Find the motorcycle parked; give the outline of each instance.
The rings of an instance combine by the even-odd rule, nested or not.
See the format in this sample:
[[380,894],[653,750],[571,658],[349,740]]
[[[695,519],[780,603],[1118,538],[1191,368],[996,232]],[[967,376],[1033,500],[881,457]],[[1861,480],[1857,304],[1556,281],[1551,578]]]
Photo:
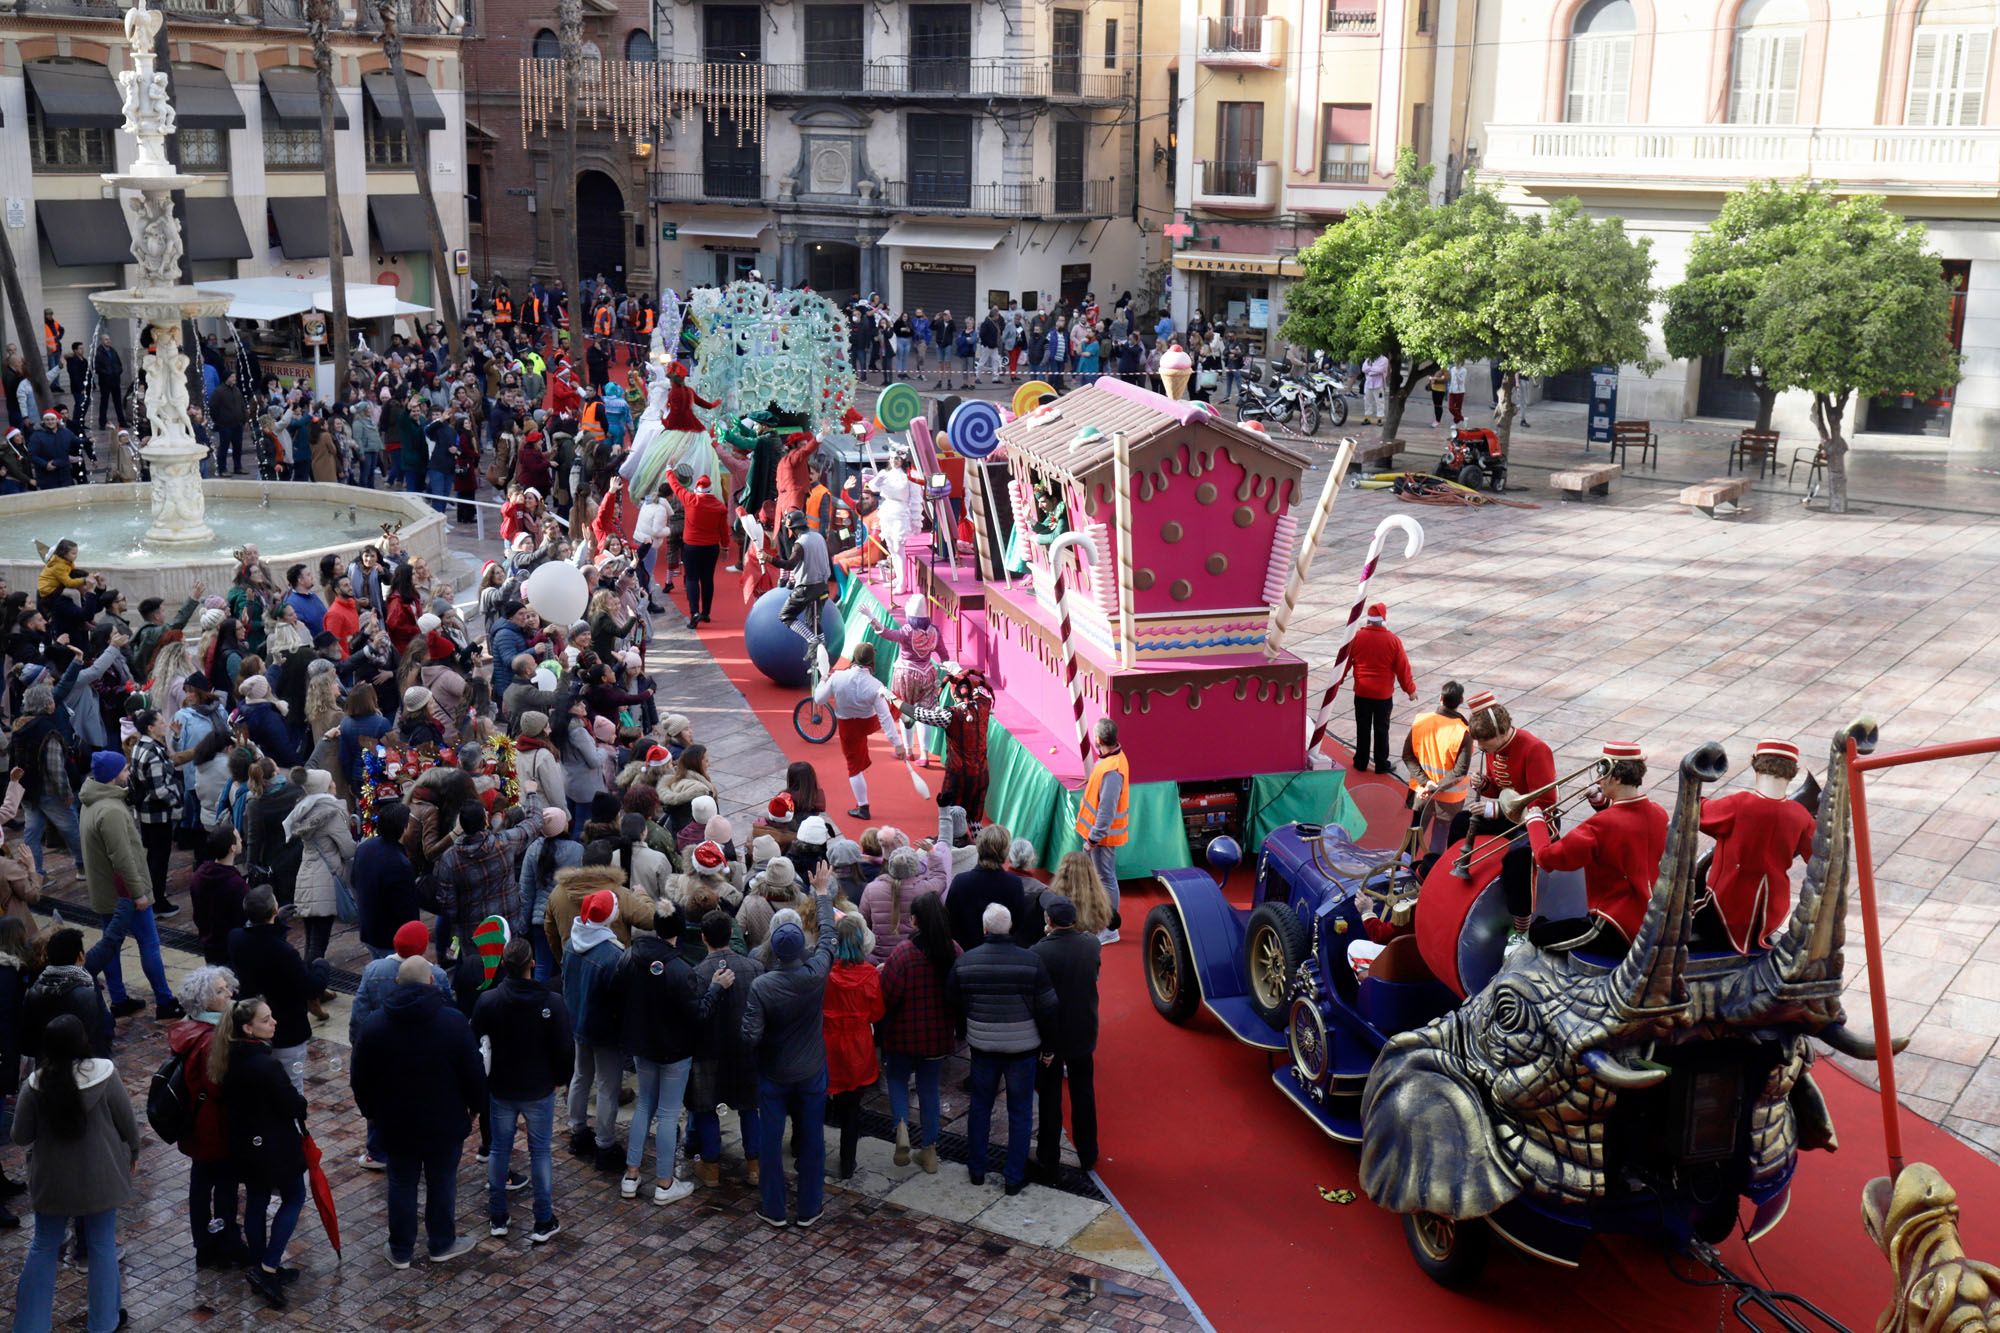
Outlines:
[[1319,404],[1323,418],[1336,428],[1346,424],[1348,417],[1348,398],[1360,396],[1350,389],[1343,378],[1323,371],[1314,370],[1306,379]]
[[1261,377],[1249,374],[1241,384],[1236,401],[1238,422],[1261,421],[1269,425],[1288,425],[1296,419],[1306,435],[1315,434],[1319,430],[1321,419],[1320,401],[1314,391],[1303,382],[1280,376],[1268,389],[1258,382]]

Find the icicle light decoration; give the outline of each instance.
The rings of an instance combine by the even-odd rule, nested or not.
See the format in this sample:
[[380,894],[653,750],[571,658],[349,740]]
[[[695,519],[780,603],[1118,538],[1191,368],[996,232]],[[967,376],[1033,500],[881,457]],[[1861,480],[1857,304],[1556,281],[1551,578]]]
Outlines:
[[[616,137],[662,139],[674,121],[683,132],[699,121],[714,131],[732,127],[737,147],[756,142],[763,160],[769,148],[763,129],[767,113],[768,73],[762,66],[732,62],[673,62],[585,61],[578,70],[574,112],[580,126],[608,130]],[[572,112],[570,90],[560,58],[522,58],[519,71],[522,146],[526,149],[530,136],[568,127]]]

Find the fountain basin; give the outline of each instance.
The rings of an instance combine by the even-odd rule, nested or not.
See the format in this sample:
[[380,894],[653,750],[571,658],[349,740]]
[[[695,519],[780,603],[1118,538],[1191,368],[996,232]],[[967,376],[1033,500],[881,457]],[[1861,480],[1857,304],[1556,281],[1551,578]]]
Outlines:
[[167,601],[169,617],[197,579],[218,595],[227,589],[237,568],[233,553],[246,543],[255,545],[278,581],[294,562],[314,566],[329,551],[351,560],[361,546],[380,539],[382,524],[398,525],[405,552],[424,558],[435,576],[447,568],[446,521],[421,497],[339,484],[213,480],[202,482],[210,540],[188,543],[154,543],[145,538],[152,516],[152,483],[102,484],[0,496],[0,574],[11,589],[33,591],[44,563],[34,548],[38,540],[51,547],[66,538],[77,541],[79,567],[106,575],[108,585],[125,593],[134,616],[140,600],[157,595]]

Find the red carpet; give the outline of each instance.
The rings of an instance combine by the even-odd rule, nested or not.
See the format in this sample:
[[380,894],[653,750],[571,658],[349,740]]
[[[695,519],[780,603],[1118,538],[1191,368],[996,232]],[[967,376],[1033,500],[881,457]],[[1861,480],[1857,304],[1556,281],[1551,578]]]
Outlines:
[[[1676,1283],[1657,1249],[1625,1238],[1594,1245],[1579,1270],[1562,1270],[1525,1257],[1497,1240],[1482,1286],[1470,1295],[1447,1292],[1420,1275],[1405,1246],[1399,1219],[1359,1197],[1347,1206],[1323,1201],[1317,1187],[1358,1190],[1356,1150],[1329,1140],[1270,1083],[1263,1054],[1234,1041],[1205,1012],[1190,1029],[1177,1029],[1154,1013],[1142,979],[1136,928],[1107,953],[1102,977],[1097,1079],[1104,1148],[1098,1171],[1217,1329],[1321,1327],[1335,1310],[1350,1327],[1521,1329],[1572,1327],[1648,1330],[1715,1329],[1727,1306],[1718,1291]],[[1799,1292],[1853,1329],[1870,1329],[1891,1293],[1890,1270],[1861,1227],[1859,1201],[1865,1181],[1885,1172],[1879,1104],[1874,1092],[1824,1062],[1815,1071],[1841,1133],[1840,1152],[1805,1154],[1787,1218],[1749,1254],[1739,1239],[1723,1247],[1730,1267],[1771,1287]],[[1907,1160],[1931,1162],[1955,1186],[1967,1208],[1963,1237],[1973,1257],[2000,1256],[2000,1168],[1913,1114],[1904,1113]],[[1123,915],[1134,926],[1161,894],[1127,888]]]

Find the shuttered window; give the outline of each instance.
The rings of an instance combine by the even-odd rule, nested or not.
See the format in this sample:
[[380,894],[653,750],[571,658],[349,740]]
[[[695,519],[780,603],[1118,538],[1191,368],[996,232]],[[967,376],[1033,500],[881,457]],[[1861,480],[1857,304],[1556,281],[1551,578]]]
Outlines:
[[1571,123],[1625,123],[1628,119],[1628,98],[1633,50],[1633,37],[1622,35],[1577,37],[1570,44],[1568,80],[1565,120]]
[[1728,121],[1738,124],[1796,124],[1799,81],[1804,48],[1804,33],[1794,30],[1739,31],[1733,64]]
[[1991,39],[1988,28],[1941,27],[1919,27],[1915,35],[1905,124],[1915,126],[1972,126],[1982,123]]

